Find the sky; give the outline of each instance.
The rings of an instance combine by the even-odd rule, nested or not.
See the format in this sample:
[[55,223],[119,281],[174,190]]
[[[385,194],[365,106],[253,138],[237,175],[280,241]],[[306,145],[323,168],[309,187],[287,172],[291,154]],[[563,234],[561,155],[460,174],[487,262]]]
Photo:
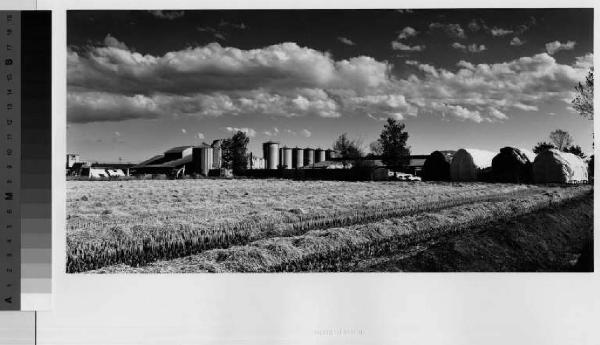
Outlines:
[[68,52],[67,151],[80,154],[83,160],[110,162],[139,162],[175,146],[197,144],[231,136],[240,129],[250,136],[249,150],[261,156],[261,143],[270,140],[289,146],[330,148],[341,133],[360,141],[367,153],[369,144],[377,139],[388,117],[405,123],[412,154],[428,154],[435,150],[473,148],[497,151],[505,145],[530,149],[539,141],[548,141],[549,132],[559,128],[568,131],[587,154],[592,152],[592,122],[579,116],[571,106],[577,83],[584,80],[593,62],[593,9],[471,9],[445,10],[286,10],[68,11]]

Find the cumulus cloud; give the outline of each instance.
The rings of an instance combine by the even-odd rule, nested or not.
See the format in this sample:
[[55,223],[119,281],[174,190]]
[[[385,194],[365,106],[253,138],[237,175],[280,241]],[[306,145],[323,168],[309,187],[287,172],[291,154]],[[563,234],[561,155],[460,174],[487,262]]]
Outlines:
[[559,51],[564,50],[572,50],[576,44],[576,42],[574,41],[567,41],[566,43],[562,43],[558,41],[554,41],[552,42],[546,43],[545,47],[548,54],[552,55]]
[[184,128],[182,128],[181,131],[184,135],[185,134],[187,133],[187,130]]
[[572,86],[584,78],[587,70],[585,61],[592,58],[581,57],[573,66],[560,64],[549,54],[544,53],[529,57],[524,57],[504,63],[488,64],[474,64],[464,61],[457,63],[459,69],[454,72],[424,64],[417,65],[423,73],[423,77],[414,76],[400,82],[408,92],[403,93],[408,103],[416,106],[419,113],[424,112],[436,113],[447,117],[478,122],[507,120],[512,111],[537,111],[542,103],[557,99],[565,100],[565,106],[572,97]]
[[352,46],[356,45],[355,44],[351,39],[344,37],[337,37],[338,40],[344,44]]
[[225,129],[226,131],[231,133],[234,134],[238,132],[242,132],[246,134],[249,137],[255,137],[256,135],[256,130],[255,130],[251,128],[243,127],[244,128],[231,127],[227,126],[229,127],[225,127]]
[[128,50],[129,49],[125,43],[121,42],[114,37],[109,34],[107,34],[104,39],[104,43],[107,47],[111,47],[124,50]]
[[302,135],[307,138],[311,137],[312,133],[308,129],[304,129],[301,131],[301,135]]
[[405,51],[414,51],[419,52],[424,50],[425,49],[425,45],[420,45],[410,46],[398,41],[393,41],[392,44],[392,49],[396,50]]
[[481,30],[482,26],[478,20],[474,19],[469,22],[468,27],[471,31],[476,32],[480,30]]
[[520,38],[516,37],[512,37],[514,38],[510,41],[510,45],[513,46],[520,46],[524,44],[525,42],[526,41],[522,41]]
[[476,44],[465,45],[458,42],[454,42],[451,46],[452,46],[452,48],[460,50],[464,52],[478,53],[483,51],[487,49],[483,44],[478,45]]
[[[572,64],[560,64],[550,55],[546,53],[493,64],[476,64],[463,60],[450,70],[412,60],[403,62],[412,73],[403,78],[392,76],[390,63],[365,56],[336,60],[326,53],[292,43],[283,43],[258,49],[243,50],[214,43],[155,56],[132,51],[111,35],[106,45],[68,51],[68,123],[78,123],[173,117],[244,117],[248,116],[341,118],[345,116],[368,116],[376,119],[390,117],[401,119],[426,113],[466,121],[484,122],[506,120],[515,112],[539,110],[540,105],[550,100],[570,100],[573,95],[573,85],[584,79],[593,59],[591,54],[580,57]],[[465,51],[477,52],[484,49],[483,45],[462,45]],[[279,128],[262,131],[267,135],[278,135]],[[257,131],[246,128],[248,134],[254,136]]]
[[173,20],[184,16],[184,11],[164,10],[150,10],[152,11],[147,11],[155,17],[162,19]]
[[400,31],[398,36],[398,40],[401,40],[416,36],[418,33],[418,31],[411,27],[407,26]]
[[439,29],[443,30],[447,35],[453,38],[465,39],[466,35],[463,28],[462,28],[460,24],[445,24],[437,22],[434,22],[429,25],[430,30]]
[[490,32],[494,37],[500,37],[508,35],[514,33],[514,31],[512,30],[501,28],[495,27],[491,29]]
[[198,134],[197,132],[197,138],[201,140],[204,139],[205,139],[205,135],[203,133],[199,132]]

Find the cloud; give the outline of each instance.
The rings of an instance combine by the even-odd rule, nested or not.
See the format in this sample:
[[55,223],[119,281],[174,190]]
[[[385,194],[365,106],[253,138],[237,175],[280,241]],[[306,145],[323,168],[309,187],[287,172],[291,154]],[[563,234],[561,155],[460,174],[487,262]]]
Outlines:
[[480,30],[481,30],[482,26],[478,21],[479,20],[474,19],[469,22],[468,27],[471,31],[476,32]]
[[459,70],[451,71],[422,63],[417,66],[423,73],[422,77],[414,76],[398,81],[398,85],[408,104],[416,107],[418,114],[425,113],[438,114],[448,118],[478,122],[492,122],[508,120],[512,111],[538,111],[544,103],[558,99],[565,101],[565,107],[573,96],[572,86],[584,78],[587,70],[588,62],[592,58],[591,54],[578,58],[576,63],[572,65],[559,64],[550,54],[543,53],[529,57],[524,57],[506,62],[491,64],[475,64],[461,60],[457,65]]
[[338,40],[344,44],[352,46],[356,45],[355,44],[353,41],[345,37],[337,37]]
[[366,56],[360,56],[343,60],[334,60],[329,54],[288,42],[269,46],[259,49],[243,50],[231,47],[224,47],[217,43],[176,51],[168,52],[162,56],[156,56],[110,47],[93,47],[79,54],[71,50],[68,53],[68,82],[70,87],[87,88],[98,90],[131,94],[142,94],[152,92],[187,94],[209,90],[213,91],[292,88],[346,88],[361,90],[377,87],[390,81],[391,65]]
[[508,35],[514,33],[514,31],[512,30],[495,27],[490,30],[491,35],[495,37],[500,37]]
[[208,26],[204,27],[197,27],[196,30],[200,32],[207,32],[213,35],[213,37],[221,40],[225,41],[226,39],[225,33],[218,30],[212,27]]
[[460,24],[443,24],[438,22],[434,22],[429,25],[430,30],[439,29],[443,30],[447,35],[453,38],[465,39],[466,35],[463,28],[462,28]]
[[205,135],[203,133],[199,132],[198,134],[197,132],[197,138],[201,140],[204,139],[205,139]]
[[246,134],[249,137],[254,137],[256,136],[256,132],[254,129],[245,127],[241,128],[233,127],[225,127],[225,129],[226,131],[234,134],[238,132],[242,132]]
[[400,40],[401,40],[416,36],[418,33],[418,31],[411,27],[407,26],[400,31],[398,36],[397,39]]
[[229,27],[240,30],[244,30],[248,29],[248,26],[244,23],[242,22],[238,23],[234,23],[228,22],[224,20],[222,20],[219,22],[219,26],[222,27]]
[[456,42],[455,42],[450,46],[455,49],[461,50],[464,52],[478,53],[483,51],[487,49],[483,44],[478,45],[476,44],[466,45]]
[[520,38],[516,37],[512,37],[514,38],[510,41],[510,45],[513,46],[520,46],[524,44],[525,42],[526,41],[522,41]]
[[424,50],[425,49],[425,45],[420,45],[410,46],[397,41],[392,41],[391,45],[393,50],[408,51],[414,51],[419,52]]
[[302,135],[307,138],[311,137],[312,133],[308,129],[304,129],[301,131],[301,135]]
[[[247,50],[222,46],[216,43],[169,52],[159,57],[116,47],[118,40],[111,36],[110,46],[90,47],[68,51],[68,80],[67,113],[69,123],[81,123],[143,119],[191,117],[198,118],[227,117],[228,121],[238,121],[243,118],[310,117],[338,119],[363,116],[377,119],[391,117],[400,119],[425,114],[463,121],[486,122],[504,121],[522,111],[537,111],[548,101],[573,99],[574,85],[585,78],[593,59],[592,53],[579,57],[571,64],[559,64],[550,54],[544,53],[491,64],[477,64],[463,60],[449,70],[414,60],[403,61],[408,72],[405,77],[392,76],[390,63],[365,56],[336,60],[329,54],[292,43],[285,43]],[[486,48],[478,44],[468,45],[456,42],[461,50],[477,52]],[[280,129],[272,128],[261,133],[277,135]],[[249,135],[257,133],[247,128]]]
[[559,51],[564,50],[572,50],[576,44],[576,42],[574,41],[569,41],[565,43],[562,43],[558,41],[554,41],[552,42],[546,43],[545,47],[548,54],[552,55]]
[[121,42],[109,34],[107,34],[104,39],[104,42],[105,46],[124,50],[128,50],[129,49],[125,43]]
[[154,17],[162,19],[173,20],[184,16],[184,11],[177,11],[157,10],[156,10],[147,11],[154,16]]
[[182,127],[181,132],[184,134],[188,133],[187,132],[187,130],[183,128]]

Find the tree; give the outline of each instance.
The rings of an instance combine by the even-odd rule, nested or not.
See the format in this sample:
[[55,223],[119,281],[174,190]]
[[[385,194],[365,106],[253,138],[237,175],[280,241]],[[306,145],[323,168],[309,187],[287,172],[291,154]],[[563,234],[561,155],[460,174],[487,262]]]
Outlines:
[[538,154],[544,151],[549,149],[556,148],[552,143],[544,142],[538,142],[534,148],[533,147],[533,152],[536,154]]
[[249,142],[249,137],[243,132],[239,131],[230,138],[223,140],[221,145],[222,153],[222,164],[224,168],[232,169],[234,174],[247,168],[247,146]]
[[378,140],[382,148],[381,153],[383,163],[390,166],[400,166],[406,163],[409,159],[410,151],[410,147],[406,146],[406,143],[409,135],[405,130],[405,125],[394,119],[388,118]]
[[563,130],[559,129],[556,130],[551,132],[549,136],[549,137],[551,141],[558,150],[563,151],[569,147],[570,147],[573,141],[573,139],[569,133]]
[[593,120],[593,97],[594,93],[593,86],[593,75],[594,71],[592,66],[589,71],[584,84],[580,83],[574,88],[577,92],[576,97],[572,101],[573,106],[576,111],[582,116],[587,119]]
[[572,153],[573,154],[578,156],[583,159],[587,158],[586,157],[586,156],[583,152],[580,146],[576,145],[578,146],[573,145],[565,149],[564,152]]
[[376,140],[369,145],[370,150],[372,155],[379,156],[383,153],[383,149],[379,140]]
[[340,157],[344,160],[355,160],[361,158],[363,154],[360,141],[355,139],[351,140],[348,138],[347,133],[342,133],[336,140],[333,145],[333,150],[339,153]]

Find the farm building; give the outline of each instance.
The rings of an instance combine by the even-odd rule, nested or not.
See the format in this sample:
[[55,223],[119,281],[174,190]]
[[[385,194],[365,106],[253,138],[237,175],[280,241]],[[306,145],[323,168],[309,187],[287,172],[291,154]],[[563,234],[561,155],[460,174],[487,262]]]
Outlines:
[[80,156],[77,154],[67,154],[66,157],[66,168],[68,169],[72,168],[75,163],[79,163],[80,161]]
[[145,174],[150,174],[155,175],[164,174],[172,176],[177,176],[185,173],[185,171],[193,171],[193,146],[180,146],[168,150],[162,155],[155,156],[132,167],[133,173],[138,175]]
[[497,182],[518,183],[529,183],[533,181],[532,163],[535,158],[534,154],[528,150],[510,147],[503,147],[500,151],[492,160],[492,179]]
[[556,149],[549,149],[538,154],[533,163],[533,179],[535,183],[566,183],[583,182],[588,180],[588,168],[584,161],[579,157],[573,154],[560,151]]
[[430,154],[425,160],[422,171],[422,176],[424,180],[435,181],[450,181],[450,165],[453,157],[456,151],[447,150],[445,151],[435,151]]
[[408,165],[407,165],[402,169],[406,172],[415,175],[421,175],[423,170],[424,164],[426,160],[428,157],[428,155],[411,155],[409,158]]
[[265,163],[266,163],[264,158],[259,157],[252,153],[247,154],[247,169],[265,169]]
[[488,151],[476,149],[459,149],[454,155],[450,167],[450,176],[452,181],[471,181],[484,180],[489,178],[489,174],[491,170],[492,163],[495,153]]
[[69,170],[68,176],[73,176],[88,177],[92,179],[95,178],[108,178],[129,176],[130,170],[133,166],[133,164],[116,163],[100,163],[78,162],[79,163],[74,163],[73,167]]

